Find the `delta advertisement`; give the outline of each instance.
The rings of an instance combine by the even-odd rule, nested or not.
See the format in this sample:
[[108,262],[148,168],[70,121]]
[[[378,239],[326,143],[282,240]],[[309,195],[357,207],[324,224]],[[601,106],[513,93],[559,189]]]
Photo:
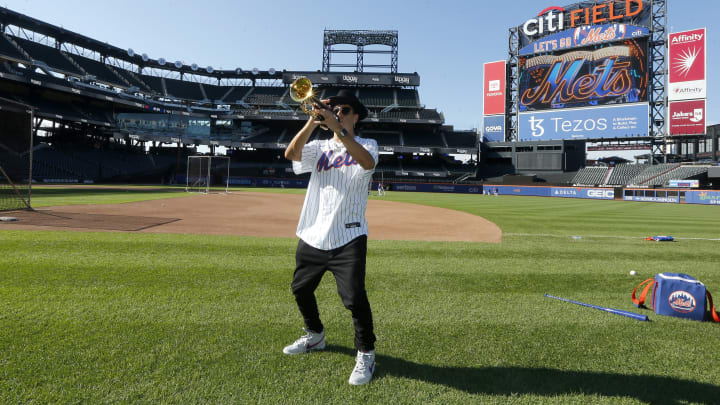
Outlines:
[[649,130],[649,108],[647,103],[636,103],[627,105],[603,107],[574,109],[565,109],[552,111],[530,112],[518,114],[518,134],[520,140],[596,139],[648,136]]
[[642,38],[614,42],[600,47],[592,46],[550,55],[518,57],[519,75],[519,112],[631,103],[647,101],[648,94],[647,53],[647,39]]
[[706,98],[706,29],[703,28],[669,34],[668,57],[669,61],[668,100],[682,100]]
[[669,127],[670,135],[706,134],[706,99],[698,100],[676,101],[669,102]]

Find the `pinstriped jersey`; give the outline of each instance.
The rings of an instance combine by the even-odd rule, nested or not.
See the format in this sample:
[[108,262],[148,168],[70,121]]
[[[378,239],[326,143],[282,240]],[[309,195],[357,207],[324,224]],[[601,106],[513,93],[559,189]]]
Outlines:
[[[374,169],[365,170],[350,155],[343,144],[332,139],[311,141],[303,146],[301,161],[293,161],[293,169],[296,174],[311,172],[310,179],[297,229],[297,235],[306,243],[318,249],[329,250],[341,247],[357,237],[368,233],[368,227],[365,216],[369,186]],[[378,159],[378,151],[377,142],[373,139],[355,137],[355,140],[369,152],[377,165]]]

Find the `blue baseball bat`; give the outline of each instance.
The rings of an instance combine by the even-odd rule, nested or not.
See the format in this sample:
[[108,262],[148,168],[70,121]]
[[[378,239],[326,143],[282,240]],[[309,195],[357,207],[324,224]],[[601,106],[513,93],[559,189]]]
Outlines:
[[546,293],[545,296],[546,297],[563,301],[579,305],[596,309],[608,312],[614,314],[624,316],[641,321],[649,321],[648,316],[644,315],[622,310],[604,307],[588,304],[556,296],[550,295]]

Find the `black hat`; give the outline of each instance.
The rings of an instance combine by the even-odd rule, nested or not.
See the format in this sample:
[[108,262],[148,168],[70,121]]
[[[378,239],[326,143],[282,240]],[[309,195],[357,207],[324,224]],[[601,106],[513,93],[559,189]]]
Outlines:
[[353,91],[346,89],[341,89],[336,96],[329,97],[329,105],[332,107],[336,105],[340,105],[344,104],[349,105],[353,108],[354,112],[359,115],[359,122],[368,116],[368,111],[366,108],[358,99],[353,93]]

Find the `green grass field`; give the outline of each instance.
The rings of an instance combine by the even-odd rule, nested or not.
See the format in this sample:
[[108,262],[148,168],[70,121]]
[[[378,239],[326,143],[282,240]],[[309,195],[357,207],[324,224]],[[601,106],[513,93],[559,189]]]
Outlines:
[[[401,403],[633,404],[638,403],[720,403],[720,325],[656,316],[650,311],[636,309],[629,300],[632,289],[645,278],[664,271],[689,273],[705,283],[720,302],[719,240],[720,214],[719,207],[530,197],[402,193],[391,193],[384,199],[439,206],[478,214],[498,224],[505,233],[502,244],[375,241],[370,233],[367,284],[378,336],[376,377],[368,386],[354,387],[346,383],[354,364],[353,331],[349,312],[341,305],[332,276],[327,274],[317,292],[328,343],[327,351],[298,356],[284,356],[281,349],[301,334],[302,322],[289,289],[294,263],[295,239],[163,234],[0,231],[0,403]],[[35,207],[79,203],[104,203],[183,196],[177,190],[140,189],[128,191],[39,188],[32,192]],[[544,292],[589,303],[649,314],[652,321],[647,323],[545,298]],[[643,237],[669,233],[679,239],[673,243],[648,242]]]

